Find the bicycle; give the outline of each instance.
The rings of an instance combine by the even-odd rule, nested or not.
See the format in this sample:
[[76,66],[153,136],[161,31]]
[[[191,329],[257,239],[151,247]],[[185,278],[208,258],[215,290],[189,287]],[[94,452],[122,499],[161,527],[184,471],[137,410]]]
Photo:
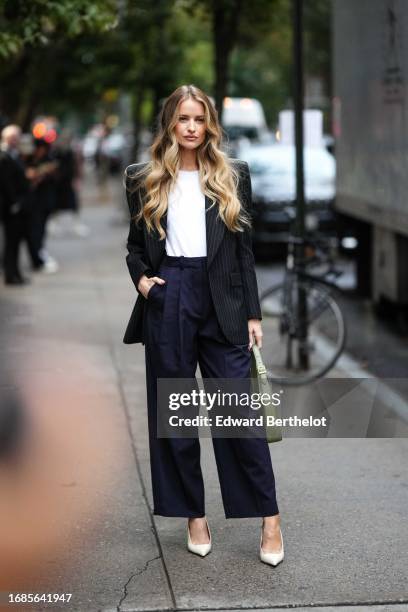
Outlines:
[[[264,333],[278,334],[279,342],[269,344],[264,342],[263,353],[268,375],[272,382],[279,382],[289,385],[301,385],[314,381],[326,374],[335,364],[344,349],[346,338],[346,326],[342,312],[333,295],[337,289],[335,282],[343,272],[336,267],[334,254],[335,246],[330,238],[316,235],[312,237],[302,238],[297,237],[291,232],[288,244],[284,281],[264,291],[260,296]],[[304,265],[297,264],[296,249],[304,255]],[[289,209],[285,211],[293,221],[293,211]]]

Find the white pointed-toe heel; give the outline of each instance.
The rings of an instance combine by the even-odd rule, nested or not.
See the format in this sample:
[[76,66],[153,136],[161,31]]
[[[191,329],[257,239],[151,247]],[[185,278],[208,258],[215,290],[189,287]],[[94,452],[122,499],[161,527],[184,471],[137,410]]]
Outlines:
[[281,530],[280,529],[281,545],[281,549],[278,553],[267,552],[263,551],[262,547],[263,525],[261,529],[260,550],[260,557],[261,561],[272,566],[276,566],[283,560],[284,556],[284,550],[283,539]]
[[211,534],[207,519],[206,521],[210,542],[205,544],[196,544],[192,543],[190,535],[189,526],[187,522],[187,547],[189,551],[202,557],[206,556],[211,550],[212,544],[211,538]]

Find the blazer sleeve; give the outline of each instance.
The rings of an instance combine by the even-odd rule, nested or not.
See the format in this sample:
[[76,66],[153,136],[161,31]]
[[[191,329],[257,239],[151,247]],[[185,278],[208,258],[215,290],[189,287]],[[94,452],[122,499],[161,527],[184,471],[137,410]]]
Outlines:
[[[238,232],[238,252],[243,282],[247,315],[247,319],[262,319],[255,268],[255,262],[252,247],[252,227],[245,226],[244,232]],[[252,220],[252,193],[250,173],[247,162],[241,161],[239,186],[238,187],[238,195],[242,204],[245,209],[250,220]]]
[[129,231],[127,241],[127,249],[128,253],[126,257],[126,261],[131,278],[135,286],[136,290],[140,293],[138,289],[138,284],[140,279],[143,274],[150,276],[152,272],[145,260],[145,245],[144,234],[142,225],[142,221],[136,222],[133,217],[137,214],[141,207],[140,187],[133,191],[130,190],[132,182],[132,176],[126,172],[126,196],[129,209],[130,217]]

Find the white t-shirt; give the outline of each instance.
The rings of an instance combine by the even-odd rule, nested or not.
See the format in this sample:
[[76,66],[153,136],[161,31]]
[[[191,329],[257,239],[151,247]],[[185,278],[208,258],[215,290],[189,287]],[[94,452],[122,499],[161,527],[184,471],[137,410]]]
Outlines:
[[205,208],[205,197],[201,190],[199,179],[199,171],[191,171],[179,170],[175,185],[169,196],[167,219],[166,253],[171,256],[199,257],[207,255]]

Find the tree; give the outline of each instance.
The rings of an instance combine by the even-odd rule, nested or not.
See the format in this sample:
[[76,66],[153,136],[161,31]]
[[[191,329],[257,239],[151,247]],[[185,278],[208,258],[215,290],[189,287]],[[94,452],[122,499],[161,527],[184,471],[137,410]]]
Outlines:
[[0,55],[8,58],[21,52],[25,46],[33,47],[41,45],[46,45],[57,39],[75,37],[85,32],[96,31],[105,31],[117,25],[116,3],[112,0],[29,0],[0,0]]
[[[226,95],[255,97],[261,100],[270,126],[276,121],[278,111],[291,103],[293,74],[291,2],[287,0],[254,0],[250,3],[237,0],[115,0],[115,5],[120,7],[118,14],[111,12],[112,22],[93,22],[92,30],[83,24],[67,29],[63,21],[69,18],[84,20],[79,7],[88,9],[92,6],[111,10],[110,0],[13,0],[12,6],[24,13],[8,13],[8,32],[18,32],[24,46],[0,66],[0,109],[8,121],[14,121],[28,129],[34,116],[40,113],[55,114],[62,118],[68,114],[84,118],[88,122],[116,112],[115,102],[106,94],[114,92],[119,100],[121,92],[131,95],[134,132],[137,143],[141,126],[152,127],[162,100],[176,87],[185,83],[193,83],[215,96],[218,110],[222,109],[222,100]],[[329,0],[316,0],[305,13],[305,52],[307,72],[330,81],[330,37]],[[23,23],[29,19],[26,5],[33,7],[46,6],[55,11],[55,5],[61,6],[62,16],[44,40],[25,37]],[[34,30],[43,34],[45,8],[42,13],[30,13]],[[8,4],[5,0],[0,0],[0,34],[5,31],[4,7]],[[73,18],[73,6],[80,12]]]

